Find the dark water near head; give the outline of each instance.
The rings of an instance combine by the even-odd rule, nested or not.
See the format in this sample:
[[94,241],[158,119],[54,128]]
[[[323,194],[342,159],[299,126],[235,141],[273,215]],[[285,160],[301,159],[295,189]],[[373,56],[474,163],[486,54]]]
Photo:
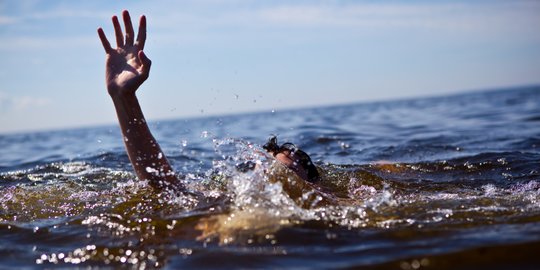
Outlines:
[[[0,136],[0,269],[39,268],[204,268],[318,268],[459,269],[493,268],[538,269],[540,249],[540,87],[474,93],[453,96],[219,117],[152,123],[151,128],[185,186],[202,196],[178,195],[153,190],[147,183],[136,180],[124,150],[118,127],[106,127]],[[319,185],[307,185],[261,153],[261,146],[271,134],[276,134],[281,142],[291,141],[311,155],[323,177]],[[261,166],[245,173],[237,171],[235,165],[247,160],[256,162]]]

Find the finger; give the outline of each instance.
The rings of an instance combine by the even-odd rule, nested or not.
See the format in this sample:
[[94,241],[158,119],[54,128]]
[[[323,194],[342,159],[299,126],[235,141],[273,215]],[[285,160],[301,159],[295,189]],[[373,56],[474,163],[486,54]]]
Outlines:
[[98,31],[98,35],[104,48],[106,53],[109,53],[112,49],[110,44],[102,28],[98,28],[97,33]]
[[139,59],[141,60],[141,64],[146,67],[149,68],[151,64],[151,60],[148,58],[144,52],[145,51],[140,50],[138,53]]
[[117,47],[123,47],[124,45],[124,41],[121,27],[119,23],[117,15],[112,17],[113,24],[115,31],[116,40],[117,44]]
[[149,74],[149,73],[151,65],[151,61],[141,49],[138,53],[139,59],[141,60],[142,68],[142,72],[145,76],[146,78]]
[[145,45],[146,35],[146,18],[143,14],[140,19],[138,32],[137,39],[136,43],[135,44],[138,48],[139,50],[143,50]]
[[134,32],[130,16],[128,11],[126,10],[125,9],[122,13],[122,15],[124,22],[126,34],[125,46],[132,46],[134,41]]

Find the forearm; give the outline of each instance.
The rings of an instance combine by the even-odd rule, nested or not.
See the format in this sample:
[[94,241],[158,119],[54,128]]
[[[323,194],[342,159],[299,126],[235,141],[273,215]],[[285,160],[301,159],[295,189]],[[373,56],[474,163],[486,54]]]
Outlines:
[[152,186],[159,188],[169,188],[176,190],[180,188],[178,181],[167,159],[163,153],[159,145],[151,133],[146,122],[137,98],[134,93],[125,95],[117,96],[112,97],[122,132],[127,153],[138,178],[142,180],[147,179]]

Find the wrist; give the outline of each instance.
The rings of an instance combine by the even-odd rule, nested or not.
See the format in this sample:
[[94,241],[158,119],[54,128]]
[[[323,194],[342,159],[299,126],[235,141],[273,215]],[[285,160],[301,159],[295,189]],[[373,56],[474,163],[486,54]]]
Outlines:
[[146,124],[145,120],[137,98],[135,94],[131,93],[132,94],[124,94],[112,95],[112,100],[123,131],[128,130],[131,128],[140,128],[141,124],[144,126]]
[[136,97],[135,93],[137,89],[132,89],[112,86],[107,88],[109,93],[110,97],[114,100],[131,99]]
[[134,105],[138,104],[138,100],[134,91],[133,92],[123,91],[114,91],[116,92],[111,92],[109,93],[114,105],[116,109],[125,110],[130,110]]

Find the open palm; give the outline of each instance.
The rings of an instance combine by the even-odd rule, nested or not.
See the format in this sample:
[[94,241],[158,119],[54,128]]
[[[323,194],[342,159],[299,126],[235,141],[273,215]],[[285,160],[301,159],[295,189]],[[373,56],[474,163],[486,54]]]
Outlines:
[[146,56],[143,51],[146,38],[146,20],[145,16],[141,16],[136,42],[134,36],[134,32],[129,13],[125,10],[122,15],[124,21],[126,34],[125,39],[119,22],[117,17],[113,15],[112,20],[115,31],[115,35],[117,44],[117,48],[112,48],[102,28],[98,28],[98,34],[106,52],[106,83],[108,91],[111,96],[121,95],[135,92],[142,83],[148,78],[151,64],[151,61]]

